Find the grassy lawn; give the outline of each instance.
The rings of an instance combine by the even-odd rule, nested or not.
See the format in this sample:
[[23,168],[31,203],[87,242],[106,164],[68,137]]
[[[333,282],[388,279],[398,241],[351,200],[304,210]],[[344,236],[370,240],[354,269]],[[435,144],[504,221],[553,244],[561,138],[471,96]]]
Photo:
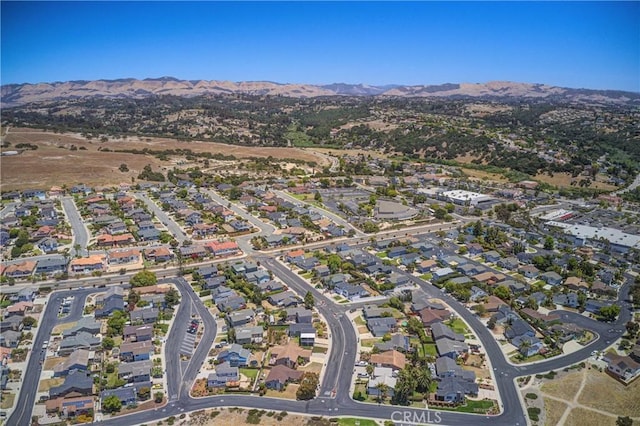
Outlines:
[[312,350],[312,353],[320,353],[325,354],[328,352],[328,348],[322,347],[314,346]]
[[362,339],[361,341],[361,345],[365,347],[373,347],[374,344],[380,341],[379,339]]
[[366,324],[366,323],[362,317],[358,315],[358,316],[354,318],[354,321],[356,325],[361,326],[365,326]]
[[299,275],[302,277],[306,279],[311,279],[313,275],[311,272],[306,272],[306,273]]
[[467,400],[466,404],[464,405],[453,408],[442,407],[438,407],[439,410],[443,410],[460,412],[469,413],[484,413],[493,407],[495,401],[485,400],[479,401]]
[[510,357],[511,361],[517,364],[526,363],[537,361],[545,360],[546,358],[539,354],[534,355],[525,359],[520,359],[520,358],[517,353],[516,355]]
[[346,418],[341,418],[339,419],[338,420],[338,425],[341,426],[355,426],[357,421],[357,425],[364,426],[377,426],[378,424],[373,420],[366,419]]
[[457,333],[461,334],[465,334],[469,333],[469,331],[465,324],[461,319],[457,318],[456,319],[452,321],[448,321],[447,324]]
[[420,356],[421,357],[425,357],[429,355],[437,357],[437,350],[436,345],[432,343],[430,344],[421,344],[418,340],[417,345],[418,352]]
[[433,275],[431,273],[427,273],[427,274],[420,275],[420,278],[427,281],[432,279]]
[[259,370],[258,369],[244,368],[240,368],[239,370],[240,374],[241,374],[249,378],[253,381],[254,381],[257,376],[259,372]]
[[379,252],[375,255],[378,257],[382,259],[387,258],[387,252],[385,251],[381,252]]

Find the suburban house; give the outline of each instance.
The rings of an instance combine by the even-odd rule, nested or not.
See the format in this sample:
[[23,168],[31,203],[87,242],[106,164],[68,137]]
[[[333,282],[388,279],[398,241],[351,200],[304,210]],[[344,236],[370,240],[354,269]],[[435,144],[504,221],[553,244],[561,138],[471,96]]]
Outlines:
[[153,345],[151,341],[144,341],[140,342],[136,342],[124,343],[120,346],[120,357],[121,361],[126,362],[131,362],[149,360],[154,351]]
[[404,354],[396,350],[391,350],[376,354],[372,354],[370,358],[370,363],[375,366],[380,367],[385,367],[390,368],[396,370],[400,370],[404,368],[406,364],[406,358]]
[[226,361],[222,363],[217,365],[214,373],[210,373],[207,379],[207,386],[215,388],[218,387],[234,387],[239,385],[239,371],[238,366],[233,366],[228,362]]
[[386,395],[393,398],[394,393],[394,389],[398,380],[394,376],[394,369],[387,367],[375,367],[373,374],[371,378],[367,384],[367,394],[373,396],[380,396],[380,390],[379,388],[380,384],[384,384],[387,386],[387,390]]
[[88,369],[90,350],[80,349],[73,352],[63,361],[55,365],[53,369],[54,373],[54,377],[59,377],[66,376],[72,371],[78,370],[82,371],[86,371]]
[[65,378],[64,382],[58,386],[51,387],[49,390],[49,398],[66,397],[67,395],[74,396],[87,396],[93,394],[93,378],[84,371],[71,371]]
[[555,286],[560,285],[562,282],[562,276],[557,273],[554,271],[548,271],[550,272],[545,272],[539,275],[538,278],[550,285]]
[[311,357],[312,351],[309,349],[304,349],[299,346],[293,341],[290,340],[287,345],[281,345],[273,347],[271,351],[271,358],[269,362],[270,365],[284,365],[290,368],[296,368],[300,360],[303,363],[308,363]]
[[607,370],[608,372],[626,382],[630,381],[640,374],[640,364],[630,357],[628,356],[622,356],[611,353],[606,353],[603,358],[608,363]]
[[114,395],[118,398],[123,406],[135,405],[137,399],[136,392],[134,387],[121,387],[123,388],[109,389],[105,390],[101,392],[101,400],[104,401],[108,397]]
[[141,258],[141,254],[139,250],[135,249],[129,249],[125,250],[111,251],[108,254],[108,261],[109,265],[121,265],[133,263],[140,262]]
[[244,349],[241,345],[237,344],[232,344],[229,349],[223,350],[218,356],[216,360],[224,362],[228,362],[230,366],[235,367],[246,367],[248,364],[251,356],[251,352],[247,349]]
[[298,382],[304,374],[302,371],[295,370],[290,368],[285,365],[276,365],[271,368],[265,380],[265,385],[268,389],[272,389],[276,390],[281,391],[285,388],[287,383],[294,382]]

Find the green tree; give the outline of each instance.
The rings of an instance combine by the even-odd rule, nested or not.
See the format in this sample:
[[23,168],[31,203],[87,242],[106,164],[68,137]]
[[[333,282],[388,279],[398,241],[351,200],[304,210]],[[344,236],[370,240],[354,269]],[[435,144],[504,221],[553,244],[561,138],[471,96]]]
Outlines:
[[110,395],[105,398],[102,402],[102,411],[108,413],[113,413],[118,412],[122,409],[122,404],[119,398],[115,395]]
[[130,279],[130,283],[132,287],[139,287],[157,285],[157,277],[155,273],[148,270],[144,270],[137,273]]
[[316,191],[314,195],[314,200],[319,203],[322,203],[323,200],[321,195],[319,191]]
[[172,288],[165,294],[165,302],[167,306],[172,307],[180,303],[180,295],[179,293],[176,289]]
[[377,398],[379,403],[385,402],[384,401],[388,395],[389,391],[389,386],[386,384],[381,382],[376,385],[376,388],[378,392],[378,394]]
[[633,421],[630,417],[626,416],[625,417],[619,416],[616,421],[616,426],[631,426],[633,425]]
[[601,308],[600,307],[599,313],[605,321],[613,321],[616,319],[620,312],[620,307],[617,305],[611,305],[609,306],[605,306]]
[[164,394],[161,392],[156,392],[154,395],[154,399],[155,403],[161,403],[164,397]]
[[35,318],[28,316],[27,316],[23,318],[22,323],[25,327],[37,327],[37,321]]
[[640,330],[640,324],[636,322],[632,321],[628,321],[625,325],[627,332],[631,338],[633,338],[637,335]]
[[550,236],[546,236],[544,240],[544,249],[549,250],[553,250],[555,246],[555,240]]
[[318,374],[310,372],[305,372],[301,379],[299,387],[296,393],[296,398],[299,400],[310,400],[316,397],[316,391],[319,381]]
[[493,291],[494,296],[495,296],[503,300],[508,300],[511,298],[511,294],[508,288],[504,286],[497,286]]
[[119,166],[119,170],[124,173],[124,172],[128,172],[129,170],[127,164],[123,163]]
[[141,387],[138,391],[138,393],[137,394],[139,399],[143,401],[149,399],[151,394],[151,389],[148,387]]
[[102,348],[105,350],[112,350],[115,345],[115,344],[114,340],[110,337],[104,337],[102,341]]
[[315,302],[313,294],[309,291],[308,290],[304,297],[304,304],[307,309],[310,309],[314,307]]

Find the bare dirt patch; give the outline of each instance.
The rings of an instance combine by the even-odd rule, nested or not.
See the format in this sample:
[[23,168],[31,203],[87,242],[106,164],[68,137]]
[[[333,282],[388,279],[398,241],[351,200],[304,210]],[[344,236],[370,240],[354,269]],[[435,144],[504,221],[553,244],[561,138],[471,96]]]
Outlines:
[[545,421],[545,425],[550,426],[556,426],[561,418],[567,407],[567,404],[553,399],[548,398],[544,398]]
[[616,417],[611,417],[589,410],[582,408],[574,408],[569,414],[564,423],[564,426],[616,426]]
[[[142,169],[149,163],[155,170],[164,167],[172,167],[171,162],[164,162],[150,155],[145,155],[98,151],[99,147],[115,150],[130,149],[144,150],[189,149],[195,152],[206,152],[233,155],[239,158],[260,157],[265,158],[270,156],[276,159],[291,159],[316,162],[321,166],[326,165],[326,159],[312,151],[295,148],[259,147],[250,147],[229,145],[210,142],[183,142],[166,138],[149,138],[131,137],[103,142],[96,140],[88,140],[76,134],[59,134],[31,129],[12,129],[8,133],[5,140],[14,146],[20,143],[28,143],[38,145],[38,150],[27,150],[16,156],[3,157],[1,175],[3,190],[22,189],[33,187],[47,189],[54,185],[83,183],[93,185],[111,185],[123,182],[130,183],[132,177],[136,178]],[[118,168],[123,163],[129,167],[129,172],[120,172]],[[75,149],[71,150],[73,144]]]
[[51,334],[54,335],[60,334],[64,332],[66,330],[70,329],[75,326],[78,322],[68,322],[70,323],[65,323],[58,325],[54,327]]
[[637,380],[628,386],[624,386],[606,374],[591,369],[587,374],[585,386],[578,399],[580,404],[621,416],[640,417],[640,405],[639,401],[640,389],[640,380]]
[[543,384],[541,390],[546,393],[552,396],[563,399],[572,399],[579,390],[582,380],[583,372],[576,372],[568,374],[564,377],[549,381]]

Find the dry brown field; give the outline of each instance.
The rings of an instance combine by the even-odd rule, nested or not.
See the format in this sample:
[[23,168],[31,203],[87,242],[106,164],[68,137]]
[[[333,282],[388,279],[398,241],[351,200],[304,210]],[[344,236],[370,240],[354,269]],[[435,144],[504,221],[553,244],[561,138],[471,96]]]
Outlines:
[[592,370],[587,373],[585,386],[578,399],[580,404],[617,415],[635,417],[640,417],[640,380],[635,381],[626,387],[606,374]]
[[573,399],[580,387],[582,381],[583,373],[581,372],[573,372],[575,373],[570,373],[560,378],[546,382],[542,385],[541,390],[547,394],[562,399]]
[[[150,138],[130,137],[126,139],[111,139],[107,142],[86,139],[78,134],[59,134],[31,129],[18,129],[9,129],[4,139],[11,144],[8,151],[20,143],[30,143],[38,146],[37,150],[26,150],[21,155],[1,157],[0,174],[3,190],[34,188],[48,189],[55,185],[84,183],[91,185],[110,185],[122,183],[131,183],[131,177],[136,178],[145,165],[150,164],[154,170],[173,167],[172,163],[162,161],[152,156],[134,154],[98,151],[99,147],[112,149],[149,149],[154,150],[177,149],[190,149],[194,152],[210,152],[214,154],[234,155],[238,158],[259,157],[272,157],[278,159],[291,159],[307,161],[314,161],[323,166],[328,163],[325,158],[311,151],[297,148],[249,147],[230,145],[208,142],[183,142],[166,138]],[[128,167],[130,172],[121,173],[118,169],[124,162]],[[79,150],[70,151],[71,145],[75,145]]]
[[550,426],[556,426],[561,418],[567,407],[567,404],[559,401],[548,398],[544,398],[545,421],[545,425]]
[[582,408],[573,408],[567,417],[564,423],[564,426],[616,426],[616,417],[611,417],[589,410]]
[[[534,179],[560,187],[570,187],[572,181],[579,182],[583,177],[579,176],[575,178],[568,173],[554,173],[552,177],[547,174],[539,174],[535,176],[534,175]],[[599,181],[596,181],[591,184],[590,188],[606,190],[613,190],[617,189],[617,187],[608,183]]]

